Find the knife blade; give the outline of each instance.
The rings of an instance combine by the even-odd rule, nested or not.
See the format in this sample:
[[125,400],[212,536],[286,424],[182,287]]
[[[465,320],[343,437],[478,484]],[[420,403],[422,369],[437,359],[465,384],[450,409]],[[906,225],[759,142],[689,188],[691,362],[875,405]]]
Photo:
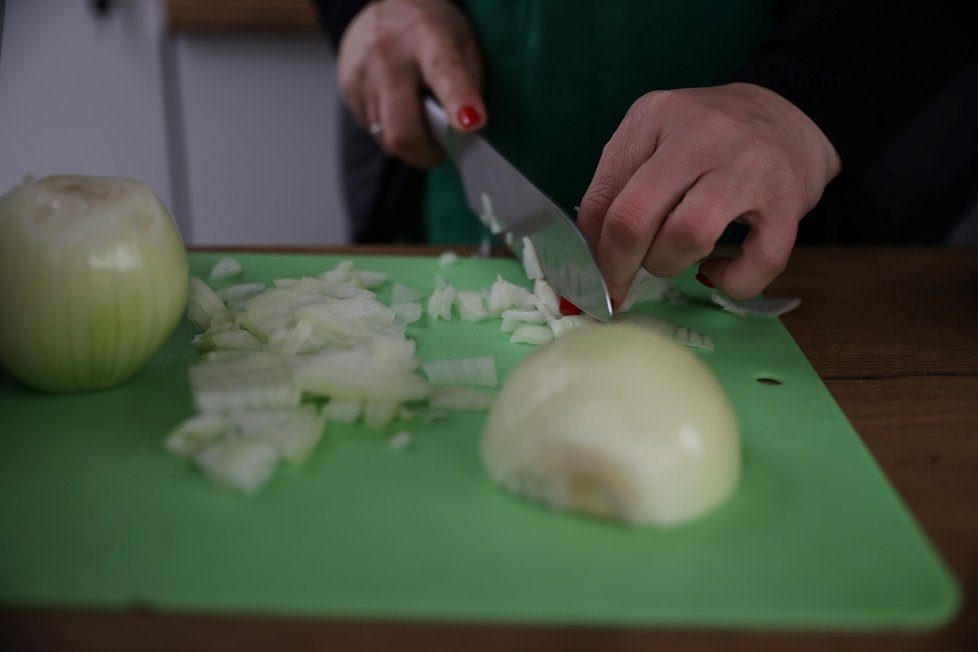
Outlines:
[[526,240],[532,245],[544,276],[557,293],[588,314],[602,321],[610,321],[612,314],[610,299],[605,282],[592,253],[574,222],[563,210],[479,135],[459,133],[452,128],[442,107],[432,97],[425,97],[424,106],[430,132],[460,172],[468,204],[493,234],[502,235],[510,248],[522,261]]

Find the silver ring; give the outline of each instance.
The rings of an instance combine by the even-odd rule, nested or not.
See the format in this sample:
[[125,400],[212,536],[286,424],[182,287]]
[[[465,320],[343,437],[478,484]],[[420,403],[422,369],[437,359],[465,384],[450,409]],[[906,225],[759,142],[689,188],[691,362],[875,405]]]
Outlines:
[[383,129],[381,122],[374,122],[369,125],[368,129],[370,134],[374,136],[378,135]]

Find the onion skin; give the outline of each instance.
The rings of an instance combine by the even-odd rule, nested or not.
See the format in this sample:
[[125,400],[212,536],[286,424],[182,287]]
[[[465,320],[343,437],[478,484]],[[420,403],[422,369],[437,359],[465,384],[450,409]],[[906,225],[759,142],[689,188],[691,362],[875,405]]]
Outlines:
[[736,415],[724,391],[708,367],[691,352],[661,334],[636,324],[590,325],[566,334],[530,354],[509,376],[491,407],[482,436],[482,460],[491,479],[509,490],[546,506],[635,525],[673,526],[699,517],[726,501],[738,484],[741,468],[740,438]]
[[64,175],[35,180],[29,178],[0,199],[0,365],[12,376],[33,389],[57,393],[107,389],[126,382],[162,347],[180,320],[186,305],[189,275],[185,248],[172,216],[148,187],[134,180],[74,175]]

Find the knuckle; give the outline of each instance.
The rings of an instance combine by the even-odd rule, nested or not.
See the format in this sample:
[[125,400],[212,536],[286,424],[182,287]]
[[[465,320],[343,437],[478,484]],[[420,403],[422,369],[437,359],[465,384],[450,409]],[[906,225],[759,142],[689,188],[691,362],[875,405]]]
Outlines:
[[583,215],[603,215],[611,205],[617,194],[616,189],[609,184],[604,182],[595,182],[591,186],[582,200],[579,212]]
[[709,214],[705,210],[696,214],[687,214],[680,216],[675,215],[666,222],[666,226],[668,237],[681,251],[707,253],[713,249],[716,237]]
[[636,201],[619,197],[609,211],[603,231],[614,246],[628,247],[644,237],[648,225],[643,206]]
[[451,75],[457,72],[462,67],[462,63],[457,52],[451,44],[443,42],[435,45],[429,58],[427,64],[427,70],[430,76],[437,78],[443,78]]
[[398,51],[398,43],[397,35],[385,30],[378,30],[371,33],[367,39],[367,47],[371,54],[381,63],[389,63],[395,59]]
[[767,278],[772,278],[783,272],[787,265],[788,259],[788,253],[778,250],[763,250],[756,253],[752,258],[751,262],[753,266]]

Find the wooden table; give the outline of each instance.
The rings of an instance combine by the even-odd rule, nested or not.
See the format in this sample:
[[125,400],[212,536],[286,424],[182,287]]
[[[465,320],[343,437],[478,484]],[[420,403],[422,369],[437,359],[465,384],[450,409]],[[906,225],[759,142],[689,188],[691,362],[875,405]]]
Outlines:
[[[978,249],[906,248],[802,248],[796,252],[788,269],[770,289],[771,295],[803,297],[802,306],[782,319],[956,575],[966,593],[963,607],[952,623],[938,631],[921,634],[831,634],[808,632],[716,632],[373,623],[160,614],[144,612],[111,613],[57,609],[0,609],[0,650],[178,651],[201,650],[461,650],[597,650],[611,652],[662,650],[673,652],[700,650],[866,650],[907,651],[978,650]],[[387,248],[382,253],[435,252]]]

